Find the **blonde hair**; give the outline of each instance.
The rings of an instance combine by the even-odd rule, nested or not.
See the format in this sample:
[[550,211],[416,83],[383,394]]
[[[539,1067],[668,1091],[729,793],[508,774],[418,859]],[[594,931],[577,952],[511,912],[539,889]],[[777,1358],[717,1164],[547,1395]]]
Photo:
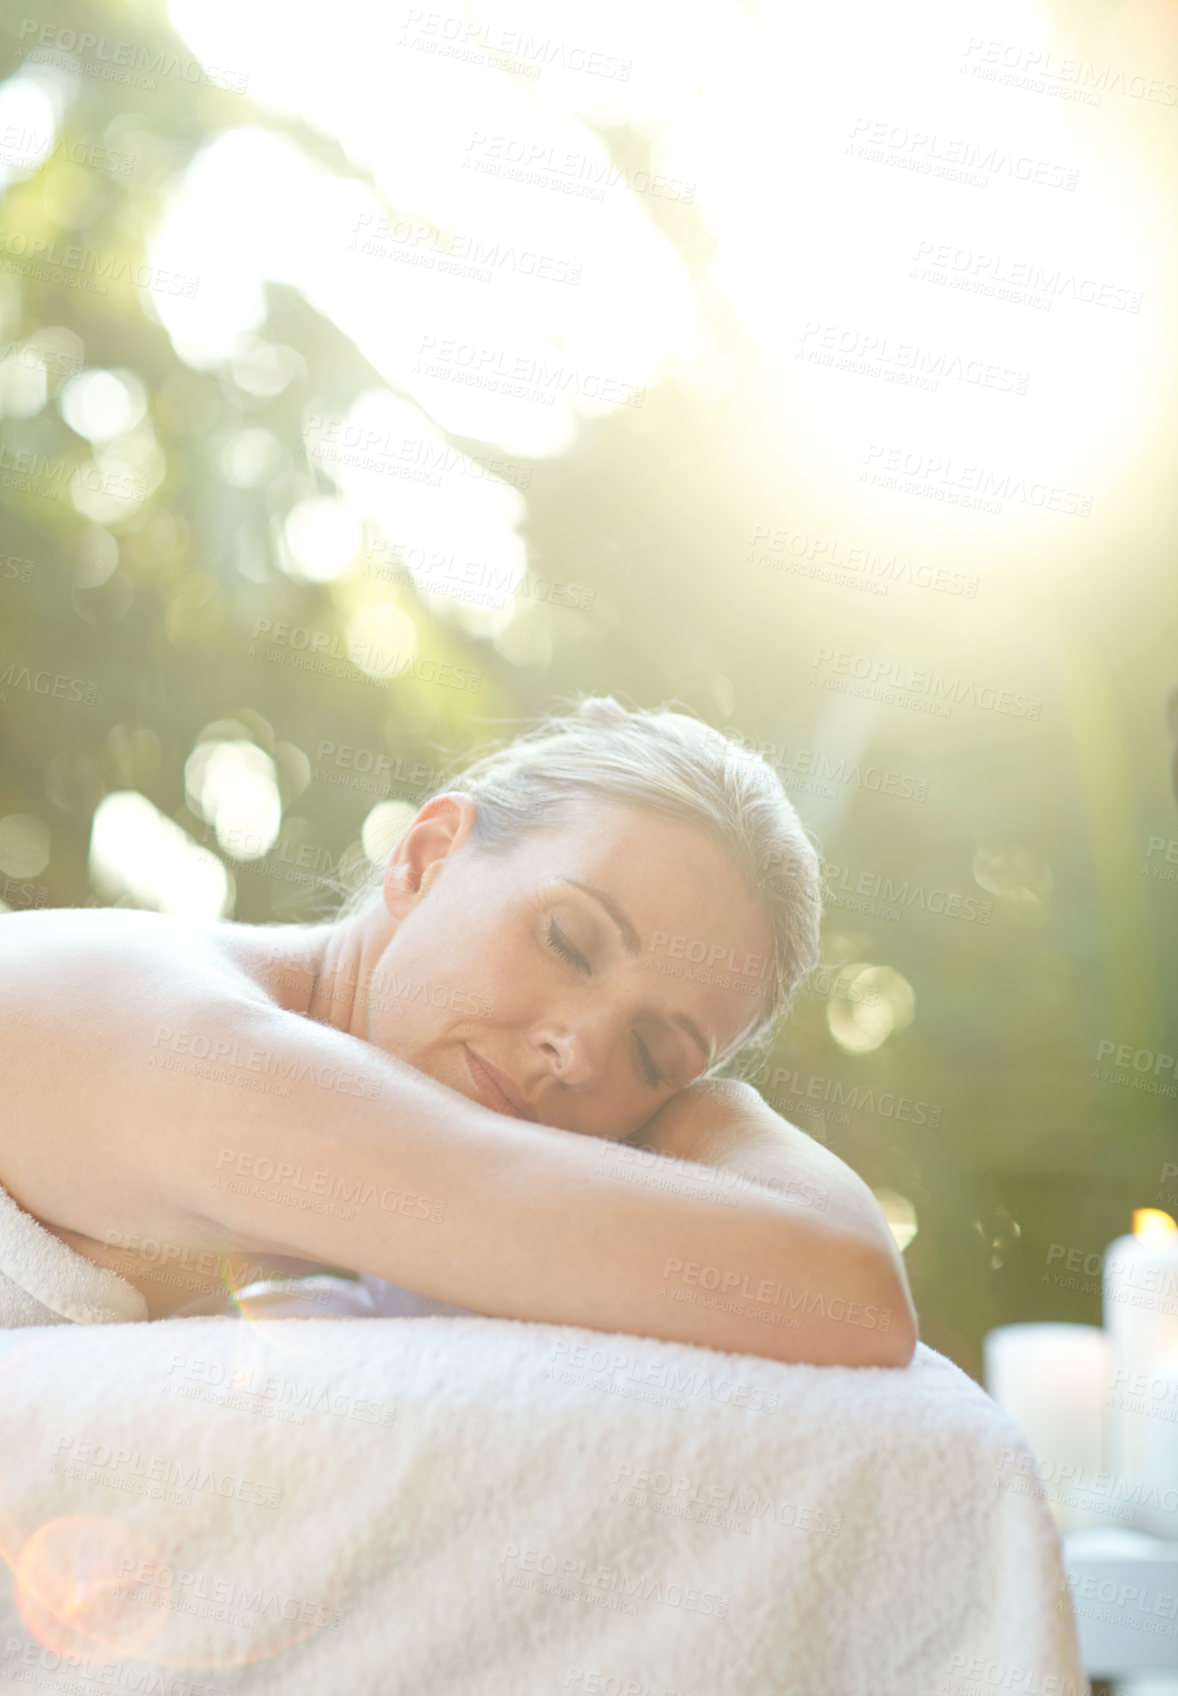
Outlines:
[[[569,803],[588,794],[627,803],[691,824],[712,838],[727,854],[751,895],[759,897],[773,934],[773,955],[766,974],[765,1009],[739,1049],[767,1048],[799,985],[818,960],[822,897],[820,860],[773,768],[753,748],[688,714],[667,708],[628,710],[609,694],[574,697],[568,712],[545,715],[532,729],[462,765],[434,793],[463,793],[478,804],[471,840],[487,852],[511,846],[527,834],[557,824]],[[385,865],[380,863],[344,902],[336,917],[342,919],[367,906],[383,883]]]

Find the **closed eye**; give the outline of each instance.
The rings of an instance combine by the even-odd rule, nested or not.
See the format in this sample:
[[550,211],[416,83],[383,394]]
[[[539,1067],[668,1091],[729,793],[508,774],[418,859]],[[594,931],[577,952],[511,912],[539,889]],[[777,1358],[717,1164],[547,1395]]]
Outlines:
[[580,971],[588,973],[590,969],[587,960],[570,942],[554,921],[550,919],[547,931],[548,945]]
[[[589,974],[590,966],[586,959],[569,941],[554,920],[550,918],[547,928],[546,937],[548,945],[579,971]],[[664,1082],[662,1075],[654,1064],[648,1048],[641,1038],[635,1032],[635,1048],[640,1068],[647,1085],[653,1090],[658,1090]]]
[[652,1089],[657,1090],[664,1080],[654,1065],[648,1050],[640,1037],[635,1034],[635,1043],[641,1067],[647,1083]]

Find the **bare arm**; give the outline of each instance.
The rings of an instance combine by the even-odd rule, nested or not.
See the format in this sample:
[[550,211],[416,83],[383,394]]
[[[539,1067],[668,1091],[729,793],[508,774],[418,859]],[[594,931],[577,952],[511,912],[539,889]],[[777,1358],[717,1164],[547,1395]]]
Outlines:
[[[260,1250],[349,1266],[484,1314],[618,1331],[815,1364],[906,1364],[911,1355],[906,1313],[878,1272],[879,1251],[839,1214],[801,1207],[772,1189],[752,1183],[734,1197],[721,1172],[693,1173],[691,1190],[662,1190],[634,1182],[632,1151],[607,1141],[498,1115],[374,1048],[285,1012],[249,1008],[232,1018],[233,1038],[273,1056],[280,1071],[301,1060],[308,1074],[285,1098],[251,1094],[229,1121],[220,1114],[194,1125],[177,1157],[183,1195],[200,1203],[205,1218]],[[332,1095],[311,1076],[350,1077],[366,1094]]]
[[4,1178],[16,1199],[44,1219],[105,1241],[111,1230],[248,1253],[285,1255],[365,1272],[481,1313],[652,1336],[791,1362],[905,1365],[912,1352],[904,1314],[868,1301],[880,1257],[838,1210],[804,1209],[755,1182],[733,1195],[723,1172],[682,1164],[690,1189],[635,1183],[633,1148],[496,1114],[366,1043],[283,1010],[213,962],[177,961],[149,926],[135,924],[124,936],[54,942],[38,974],[24,973],[25,1051],[37,1073],[37,1119],[60,1127],[52,1160],[25,1138],[7,1149]]
[[[655,1155],[711,1165],[772,1189],[803,1218],[807,1209],[823,1212],[836,1230],[856,1236],[877,1252],[863,1269],[870,1282],[867,1292],[877,1304],[895,1311],[897,1331],[917,1337],[918,1321],[901,1255],[880,1208],[866,1183],[844,1162],[769,1107],[753,1086],[736,1079],[700,1079],[673,1097],[629,1142],[636,1148]],[[847,1270],[834,1251],[827,1260],[813,1260],[809,1269],[816,1282],[829,1278],[831,1294],[846,1293]]]

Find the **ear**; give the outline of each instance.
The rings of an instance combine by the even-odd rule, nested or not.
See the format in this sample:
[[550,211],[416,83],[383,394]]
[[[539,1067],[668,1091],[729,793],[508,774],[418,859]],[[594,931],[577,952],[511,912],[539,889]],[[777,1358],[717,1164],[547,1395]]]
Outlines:
[[464,794],[444,794],[430,799],[419,811],[390,854],[385,873],[383,892],[386,908],[397,919],[404,917],[426,893],[441,873],[449,856],[467,845],[471,838],[477,814],[477,804]]

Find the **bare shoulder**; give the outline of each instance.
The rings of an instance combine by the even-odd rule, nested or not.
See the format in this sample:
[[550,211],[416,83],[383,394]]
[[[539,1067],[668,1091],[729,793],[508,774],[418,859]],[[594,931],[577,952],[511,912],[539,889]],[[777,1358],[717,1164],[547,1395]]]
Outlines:
[[217,990],[288,1008],[305,1002],[314,970],[313,930],[298,926],[254,926],[223,920],[204,920],[130,908],[35,909],[0,916],[0,1044],[6,1036],[15,1044],[42,1029],[58,1032],[65,1017],[82,1018],[89,1008],[102,1017],[114,1006],[129,1012],[141,1004],[156,1005],[162,987],[172,1001],[190,993],[202,997]]
[[162,1020],[176,1021],[212,1003],[267,1002],[267,991],[223,943],[224,929],[214,923],[131,909],[47,909],[0,915],[0,1071],[5,1079],[5,1110],[0,1122],[0,1181],[35,1217],[61,1223],[82,1194],[102,1190],[103,1152],[151,1131],[154,1094],[144,1068],[142,1032]]
[[19,1017],[26,997],[57,998],[70,987],[64,972],[90,969],[117,976],[119,989],[134,993],[136,968],[169,962],[187,972],[211,973],[266,991],[265,928],[128,908],[31,909],[0,915],[0,947],[5,1015]]

